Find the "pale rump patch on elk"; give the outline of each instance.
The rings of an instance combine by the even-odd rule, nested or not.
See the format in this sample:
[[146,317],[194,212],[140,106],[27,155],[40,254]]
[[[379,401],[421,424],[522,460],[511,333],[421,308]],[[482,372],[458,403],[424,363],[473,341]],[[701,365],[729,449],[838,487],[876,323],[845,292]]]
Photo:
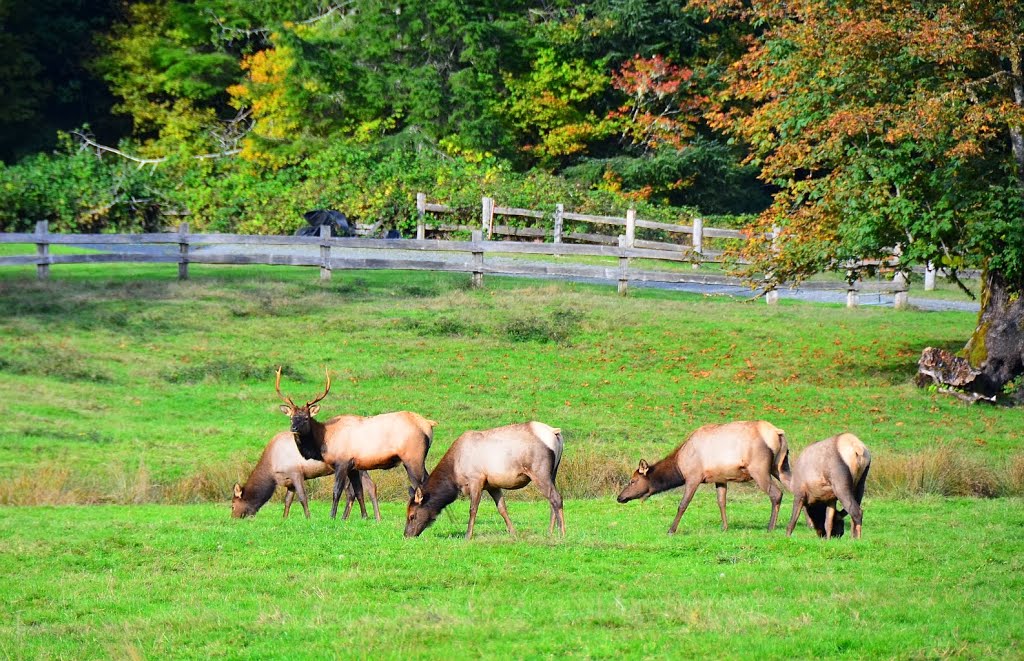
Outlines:
[[[863,516],[862,503],[871,461],[870,453],[861,440],[851,433],[843,433],[808,446],[794,462],[788,485],[794,496],[793,511],[786,533],[791,536],[802,510],[805,506],[812,525],[819,537],[843,536],[845,530],[844,519],[848,514],[853,523],[853,538],[861,538]],[[836,511],[836,501],[841,502],[846,511]]]
[[562,537],[565,533],[563,502],[555,484],[563,449],[562,430],[534,421],[482,431],[468,431],[459,436],[436,466],[424,485],[412,491],[407,510],[406,537],[418,536],[433,522],[441,511],[462,493],[470,498],[470,513],[466,539],[471,539],[481,496],[484,490],[492,497],[509,533],[515,535],[515,530],[508,513],[502,489],[521,489],[532,481],[551,504],[549,534],[553,533],[557,521]]
[[686,441],[667,456],[653,465],[641,460],[629,483],[618,496],[618,502],[623,503],[639,498],[645,499],[657,493],[680,486],[686,487],[675,518],[668,532],[674,534],[683,515],[699,485],[703,483],[712,483],[716,485],[723,530],[727,530],[726,504],[727,482],[753,481],[770,497],[772,507],[768,530],[774,530],[782,497],[782,489],[773,482],[772,477],[782,480],[789,470],[787,441],[784,432],[766,421],[741,421],[718,425],[705,425],[693,432]]
[[[274,436],[265,448],[257,464],[243,485],[235,483],[232,501],[232,517],[239,518],[255,515],[264,504],[269,501],[277,487],[287,488],[284,507],[284,518],[288,516],[293,499],[297,495],[307,518],[309,518],[308,498],[305,489],[305,481],[331,474],[332,470],[325,462],[303,458],[296,445],[293,432],[283,432]],[[375,485],[367,473],[363,472],[360,476],[364,490],[369,492],[376,518],[380,518]],[[354,490],[349,490],[344,518],[349,515],[355,496]],[[361,499],[359,502],[363,517],[367,518],[365,505]]]

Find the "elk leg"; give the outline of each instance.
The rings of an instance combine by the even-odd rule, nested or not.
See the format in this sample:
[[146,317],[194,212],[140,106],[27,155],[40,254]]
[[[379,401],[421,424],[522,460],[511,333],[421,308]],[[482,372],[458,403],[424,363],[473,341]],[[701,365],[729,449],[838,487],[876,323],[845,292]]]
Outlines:
[[683,497],[680,503],[675,519],[669,529],[668,534],[675,534],[681,519],[697,489],[700,483],[695,481],[686,483],[686,489]]
[[348,487],[352,492],[360,507],[362,520],[367,518],[367,513],[365,505],[360,472],[351,468],[348,472]]
[[836,510],[834,502],[830,505],[826,505],[825,514],[825,539],[830,541],[833,522]]
[[508,513],[506,503],[501,489],[496,487],[486,488],[493,500],[494,500],[499,513],[505,521],[508,533],[514,536],[515,534],[515,530]]
[[[852,520],[853,524],[853,530],[852,534],[854,539],[860,539],[863,513],[860,500],[847,484],[834,484],[834,491],[839,500],[842,504]],[[858,485],[861,497],[863,496],[863,484]]]
[[351,461],[348,462],[339,462],[334,467],[335,471],[334,473],[335,481],[333,491],[333,497],[331,513],[331,518],[335,520],[342,491],[345,489],[348,480],[347,475],[348,470],[351,464]]
[[563,500],[556,488],[549,472],[538,472],[528,471],[527,474],[541,492],[548,499],[551,506],[551,516],[549,526],[549,535],[553,534],[556,520],[559,524],[561,536],[565,537],[565,530]]
[[406,470],[413,489],[420,487],[426,482],[428,475],[423,460],[421,460],[418,464],[406,462],[404,459],[403,464]]
[[472,484],[469,489],[470,503],[469,521],[466,536],[467,541],[472,538],[475,522],[479,504],[482,494],[482,485],[478,484]]
[[717,497],[719,507],[722,521],[722,530],[727,532],[728,526],[726,512],[727,483],[716,483]]
[[804,494],[795,492],[794,495],[793,510],[792,515],[787,527],[786,532],[787,537],[791,536],[799,519],[801,511],[804,506]]
[[364,492],[368,493],[371,501],[376,522],[381,520],[379,509],[376,485],[370,477],[368,471],[361,471],[360,479]]
[[[306,520],[310,519],[310,513],[308,505],[308,498],[304,486],[304,479],[298,475],[297,477],[293,477],[294,492],[303,508],[304,513]],[[289,496],[292,494],[289,491]]]
[[289,514],[290,509],[294,495],[294,490],[290,487],[286,489],[283,518],[287,518]]
[[779,511],[782,499],[782,490],[772,480],[768,469],[763,472],[750,470],[751,477],[762,491],[763,491],[769,496],[772,506],[770,520],[768,526],[768,532],[773,531],[776,525]]

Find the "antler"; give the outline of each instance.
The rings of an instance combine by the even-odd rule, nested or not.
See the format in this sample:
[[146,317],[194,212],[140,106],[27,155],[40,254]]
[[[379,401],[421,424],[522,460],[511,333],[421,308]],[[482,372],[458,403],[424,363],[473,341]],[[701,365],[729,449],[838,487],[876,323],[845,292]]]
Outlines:
[[281,377],[282,369],[280,365],[276,374],[275,389],[277,393],[282,399],[286,403],[293,408],[297,408],[291,398],[286,396],[282,394],[279,386]]
[[307,402],[306,406],[309,407],[325,398],[329,392],[331,383],[330,374],[329,376],[329,371],[325,366],[326,380],[326,386],[324,392],[320,395],[311,401]]

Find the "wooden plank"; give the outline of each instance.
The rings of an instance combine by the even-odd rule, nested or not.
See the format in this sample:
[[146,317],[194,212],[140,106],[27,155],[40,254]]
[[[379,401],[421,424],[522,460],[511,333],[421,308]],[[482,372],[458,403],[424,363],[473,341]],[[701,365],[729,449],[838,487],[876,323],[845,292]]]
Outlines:
[[332,270],[417,270],[459,272],[472,272],[472,266],[467,262],[453,262],[426,260],[413,260],[362,258],[344,258],[332,257],[330,263]]
[[689,226],[638,219],[636,221],[636,226],[641,228],[662,230],[672,232],[689,234],[693,234],[693,227]]
[[492,233],[509,236],[540,237],[542,238],[548,236],[548,232],[545,228],[527,227],[517,227],[505,225],[495,225]]
[[35,244],[36,234],[32,233],[0,233],[0,243],[5,244]]
[[[243,255],[239,254],[205,254],[201,252],[190,253],[189,262],[193,264],[197,263],[210,264],[261,265],[315,266],[321,266],[320,255],[311,253],[309,255],[291,254],[260,253]],[[173,261],[177,261],[176,255]]]
[[594,243],[598,243],[618,246],[618,237],[616,236],[605,235],[586,233],[573,232],[564,234],[564,238],[569,239]]
[[36,254],[30,255],[22,255],[0,256],[0,266],[15,266],[34,265],[38,264],[40,258]]
[[[316,236],[264,235],[240,235],[216,233],[208,234],[189,234],[187,238],[191,246],[204,245],[255,245],[272,246],[276,245],[285,246],[319,246],[321,242],[320,238]],[[175,234],[170,236],[179,236]]]
[[[568,220],[573,220],[601,224],[623,226],[627,225],[625,217],[620,217],[596,215],[582,214],[567,212],[563,212],[563,219]],[[618,241],[616,237],[615,241],[617,246]]]
[[704,237],[721,238],[746,239],[747,237],[742,231],[738,230],[724,229],[704,227],[703,232]]
[[546,214],[541,211],[519,208],[495,206],[493,209],[493,213],[503,215],[525,217],[540,218],[544,218]]
[[157,255],[146,253],[89,253],[87,254],[62,254],[49,256],[48,263],[53,264],[82,264],[105,263],[178,263],[178,254]]
[[123,245],[166,244],[178,244],[181,236],[177,233],[150,233],[148,234],[47,234],[48,242],[53,245],[93,245],[100,244]]
[[649,270],[639,271],[632,269],[628,273],[630,282],[649,282],[682,283],[728,286],[746,286],[744,280],[733,276],[721,275],[702,274],[684,271],[661,271]]
[[424,203],[424,211],[439,213],[450,213],[454,211],[453,207],[447,205],[432,203]]
[[618,267],[604,267],[588,265],[550,264],[525,263],[519,264],[512,263],[492,264],[485,264],[483,268],[486,274],[511,275],[533,275],[567,277],[591,278],[613,280],[617,278],[619,272]]

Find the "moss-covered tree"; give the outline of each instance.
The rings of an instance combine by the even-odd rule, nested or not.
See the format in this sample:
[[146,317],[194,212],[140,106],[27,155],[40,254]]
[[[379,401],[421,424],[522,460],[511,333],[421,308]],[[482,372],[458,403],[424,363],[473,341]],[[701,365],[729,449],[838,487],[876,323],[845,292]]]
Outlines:
[[997,395],[1024,372],[1024,169],[1022,53],[1024,49],[1024,4],[1010,0],[971,0],[953,5],[935,0],[807,0],[795,3],[710,2],[714,9],[741,11],[763,30],[736,66],[715,122],[748,143],[765,179],[781,188],[771,208],[760,217],[760,229],[782,227],[779,242],[756,241],[746,255],[777,280],[800,279],[825,268],[839,269],[856,260],[888,258],[898,246],[901,269],[932,262],[955,275],[965,267],[982,267],[984,275],[979,322],[963,353],[980,373],[968,387],[981,394]]

